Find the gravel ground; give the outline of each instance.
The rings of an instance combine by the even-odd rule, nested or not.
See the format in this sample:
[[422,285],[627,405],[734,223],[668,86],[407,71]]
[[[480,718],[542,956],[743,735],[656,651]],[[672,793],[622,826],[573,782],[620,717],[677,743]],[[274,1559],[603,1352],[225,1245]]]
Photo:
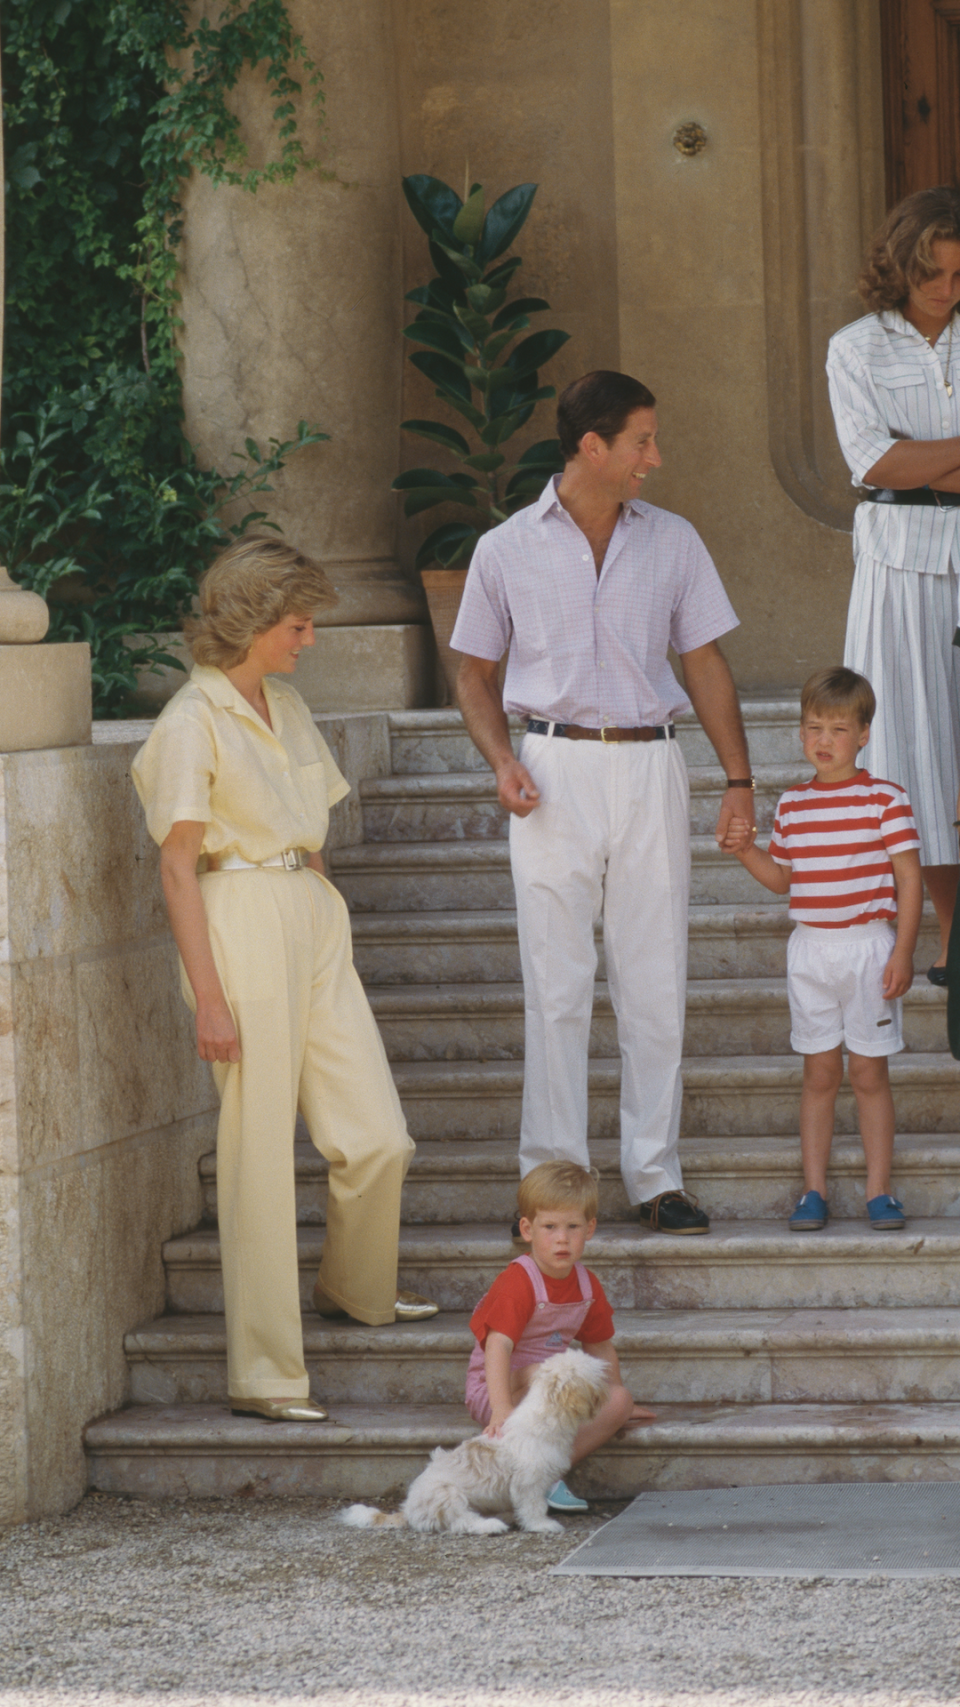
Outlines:
[[608,1707],[709,1703],[714,1707],[786,1707],[954,1703],[960,1698],[960,1580],[884,1581],[554,1578],[546,1571],[621,1506],[595,1507],[588,1518],[568,1519],[562,1540],[522,1536],[476,1539],[346,1530],[334,1522],[337,1501],[138,1503],[92,1494],[69,1516],[0,1533],[0,1707],[110,1707],[121,1702],[243,1706],[263,1699],[335,1707]]

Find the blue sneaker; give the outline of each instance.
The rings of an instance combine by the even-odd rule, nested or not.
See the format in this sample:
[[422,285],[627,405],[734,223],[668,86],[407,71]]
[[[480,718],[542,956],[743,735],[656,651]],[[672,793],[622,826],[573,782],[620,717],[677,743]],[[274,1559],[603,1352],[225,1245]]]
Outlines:
[[875,1230],[893,1229],[898,1230],[905,1226],[905,1215],[903,1203],[889,1194],[883,1194],[867,1201],[867,1210],[871,1226]]
[[588,1502],[573,1494],[567,1487],[563,1480],[558,1480],[549,1491],[547,1497],[548,1510],[561,1513],[581,1513],[589,1510]]
[[804,1193],[798,1201],[789,1219],[789,1228],[794,1231],[819,1230],[824,1227],[829,1217],[828,1205],[820,1193],[815,1190],[811,1190]]

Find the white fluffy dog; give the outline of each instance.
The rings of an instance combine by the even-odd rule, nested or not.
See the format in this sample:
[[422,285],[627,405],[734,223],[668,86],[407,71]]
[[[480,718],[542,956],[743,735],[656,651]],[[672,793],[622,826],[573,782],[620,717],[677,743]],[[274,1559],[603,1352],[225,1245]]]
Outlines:
[[436,1447],[426,1469],[413,1481],[400,1512],[392,1516],[367,1505],[353,1505],[340,1515],[340,1521],[352,1527],[408,1526],[415,1530],[487,1535],[505,1532],[509,1525],[495,1513],[512,1513],[523,1530],[539,1533],[562,1532],[562,1525],[547,1515],[547,1492],[570,1467],[573,1444],[579,1428],[599,1411],[607,1397],[608,1371],[600,1360],[578,1350],[568,1350],[546,1360],[535,1368],[527,1393],[505,1422],[500,1437],[475,1436],[451,1451]]

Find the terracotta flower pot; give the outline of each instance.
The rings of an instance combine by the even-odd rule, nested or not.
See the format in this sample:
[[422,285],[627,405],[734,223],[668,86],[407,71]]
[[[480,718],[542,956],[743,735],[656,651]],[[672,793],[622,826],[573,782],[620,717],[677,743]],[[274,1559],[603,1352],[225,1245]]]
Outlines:
[[421,575],[447,691],[447,703],[456,704],[456,680],[461,655],[451,650],[450,640],[456,621],[467,573],[467,569],[451,568],[422,569]]

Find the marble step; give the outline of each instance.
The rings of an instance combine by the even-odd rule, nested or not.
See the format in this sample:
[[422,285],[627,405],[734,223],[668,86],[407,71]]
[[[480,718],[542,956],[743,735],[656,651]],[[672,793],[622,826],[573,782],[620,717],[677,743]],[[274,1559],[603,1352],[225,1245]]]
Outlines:
[[[468,1224],[480,1220],[507,1225],[515,1212],[518,1166],[515,1141],[462,1142],[426,1140],[419,1143],[403,1189],[402,1218],[406,1225]],[[731,1221],[789,1217],[803,1184],[797,1137],[738,1137],[681,1138],[680,1151],[685,1183],[712,1217]],[[938,1135],[901,1134],[897,1136],[893,1186],[912,1216],[960,1216],[960,1134]],[[862,1218],[865,1203],[863,1155],[859,1137],[837,1137],[831,1158],[829,1200],[834,1217]],[[296,1144],[297,1219],[302,1226],[325,1225],[327,1165],[307,1138]],[[630,1208],[620,1172],[618,1142],[609,1140],[593,1143],[589,1154],[601,1177],[601,1223],[628,1218]],[[200,1172],[205,1221],[213,1226],[217,1216],[215,1152],[201,1157]]]
[[[522,1060],[524,1048],[524,999],[522,982],[379,986],[368,992],[389,1058],[394,1062]],[[684,1047],[688,1057],[786,1054],[790,1049],[790,1019],[785,979],[770,978],[695,980],[688,982]],[[903,1007],[905,1049],[914,1053],[942,1051],[946,1042],[946,992],[922,979],[905,996]],[[618,1052],[617,1025],[607,982],[596,984],[590,1039],[590,1055],[610,1058]]]
[[[507,819],[498,802],[491,772],[455,772],[365,779],[359,785],[366,842],[469,841],[504,838],[507,833]],[[714,764],[690,770],[691,833],[707,836],[713,830],[726,784],[723,770]],[[756,766],[755,813],[762,832],[770,831],[778,796],[807,772],[802,766]]]
[[[832,1221],[818,1234],[795,1234],[782,1221],[714,1222],[708,1236],[673,1237],[652,1233],[633,1222],[603,1224],[589,1245],[590,1267],[597,1272],[614,1309],[745,1309],[768,1308],[952,1307],[960,1303],[960,1218],[911,1218],[904,1231],[880,1234],[869,1227],[865,1216],[855,1221]],[[431,1297],[445,1311],[470,1310],[514,1253],[506,1223],[401,1228],[399,1284]],[[219,1237],[214,1229],[202,1227],[164,1243],[168,1309],[177,1314],[221,1313],[223,1308]],[[323,1246],[321,1229],[299,1227],[298,1246],[302,1305],[307,1309]]]
[[[488,768],[467,734],[460,714],[453,708],[392,712],[389,719],[393,774],[431,774]],[[799,697],[788,695],[743,702],[742,706],[752,765],[803,763],[798,732],[800,714]],[[692,712],[677,717],[678,739],[688,765],[708,765],[716,763],[715,752]],[[527,720],[514,717],[509,722],[515,749],[519,744]]]
[[[802,1060],[796,1055],[685,1057],[681,1131],[692,1137],[797,1132]],[[519,1135],[522,1062],[424,1062],[395,1062],[393,1073],[413,1138],[482,1139]],[[900,1127],[914,1132],[950,1132],[960,1125],[960,1064],[945,1052],[893,1056],[890,1071]],[[589,1138],[616,1138],[619,1128],[619,1059],[592,1059],[589,1065]],[[854,1099],[845,1079],[837,1100],[836,1131],[857,1131]]]
[[[520,965],[514,911],[496,910],[355,912],[352,921],[355,965],[368,989],[385,985],[519,981]],[[690,979],[782,977],[785,971],[787,939],[792,928],[783,903],[749,907],[694,904],[690,911],[688,962]],[[919,978],[935,956],[937,936],[932,908],[926,908],[916,958]],[[606,976],[601,929],[596,932],[599,977]]]
[[[244,1496],[379,1499],[400,1497],[437,1444],[452,1448],[476,1430],[461,1406],[335,1405],[328,1423],[279,1425],[230,1414],[225,1405],[135,1406],[87,1424],[85,1435],[90,1487],[107,1493],[153,1499]],[[571,1474],[571,1485],[594,1498],[629,1498],[642,1490],[842,1481],[956,1480],[960,1475],[960,1404],[903,1402],[879,1404],[755,1404],[662,1406],[654,1423],[624,1431]],[[371,1549],[390,1544],[373,1534]]]
[[[342,848],[331,854],[332,875],[355,916],[375,912],[457,909],[512,909],[515,901],[506,839],[444,840],[429,842],[371,841]],[[719,851],[712,834],[693,836],[691,843],[691,903],[737,905],[752,908],[765,905],[784,906],[753,880],[736,859]]]
[[[648,1405],[686,1403],[960,1401],[960,1308],[876,1309],[620,1311],[616,1321],[616,1345],[625,1383],[638,1399]],[[425,1323],[372,1328],[350,1323],[323,1323],[311,1312],[304,1317],[304,1352],[311,1388],[326,1404],[461,1404],[467,1364],[474,1342],[467,1313],[445,1313]],[[225,1322],[221,1315],[166,1316],[126,1334],[123,1347],[131,1370],[131,1399],[138,1404],[202,1404],[227,1398]]]

